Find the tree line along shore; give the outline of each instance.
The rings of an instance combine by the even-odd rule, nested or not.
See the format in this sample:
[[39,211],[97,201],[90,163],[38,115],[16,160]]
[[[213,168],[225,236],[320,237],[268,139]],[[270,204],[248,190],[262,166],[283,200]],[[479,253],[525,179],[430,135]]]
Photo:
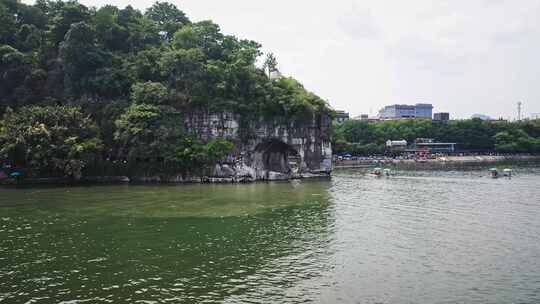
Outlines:
[[498,153],[505,154],[540,154],[540,119],[510,122],[506,121],[486,121],[479,119],[468,119],[443,122],[428,120],[405,120],[385,121],[374,123],[357,120],[350,120],[334,125],[333,148],[336,153],[351,153],[352,155],[363,156],[381,155],[386,152],[386,140],[405,140],[410,143],[414,142],[417,138],[431,138],[438,142],[457,143],[457,152],[488,154]]

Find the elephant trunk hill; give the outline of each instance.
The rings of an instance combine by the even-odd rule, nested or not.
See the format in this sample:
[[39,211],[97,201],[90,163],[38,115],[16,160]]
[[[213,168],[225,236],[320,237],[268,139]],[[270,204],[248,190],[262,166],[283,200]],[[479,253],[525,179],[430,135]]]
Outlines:
[[326,101],[308,90],[294,78],[281,76],[276,57],[270,53],[263,56],[259,43],[222,33],[218,25],[210,21],[193,22],[180,8],[165,2],[157,2],[144,12],[129,6],[122,8],[109,5],[97,8],[84,6],[76,1],[36,1],[35,5],[27,5],[14,0],[0,2],[0,122],[0,179],[6,182],[69,180],[132,181],[239,181],[274,180],[329,175],[331,168],[331,119],[333,112]]

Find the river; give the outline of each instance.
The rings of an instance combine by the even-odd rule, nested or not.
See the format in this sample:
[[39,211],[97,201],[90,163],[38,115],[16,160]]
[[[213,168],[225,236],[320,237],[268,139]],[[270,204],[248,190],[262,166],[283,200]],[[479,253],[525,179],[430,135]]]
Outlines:
[[397,171],[397,175],[390,178],[374,178],[365,170],[336,171],[331,180],[225,185],[169,185],[165,186],[133,185],[18,188],[0,188],[0,303],[370,303],[540,303],[540,166],[515,167],[514,178],[490,179],[484,167],[432,171],[418,170]]

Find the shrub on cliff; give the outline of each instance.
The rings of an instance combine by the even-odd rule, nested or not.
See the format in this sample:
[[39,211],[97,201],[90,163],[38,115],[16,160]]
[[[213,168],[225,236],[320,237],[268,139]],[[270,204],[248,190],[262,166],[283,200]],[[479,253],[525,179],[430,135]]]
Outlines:
[[177,123],[182,120],[180,113],[171,107],[146,104],[134,104],[130,105],[115,123],[116,127],[115,138],[120,148],[120,154],[130,160],[143,159],[162,159],[169,148],[175,145],[177,140],[184,134],[181,124]]
[[230,141],[222,139],[214,140],[204,144],[185,131],[183,127],[181,113],[169,106],[157,106],[149,104],[135,104],[130,105],[115,123],[117,128],[115,139],[120,148],[119,156],[127,161],[132,168],[137,167],[136,174],[173,173],[201,174],[207,168],[212,166],[217,162],[221,160],[233,150],[234,146]]

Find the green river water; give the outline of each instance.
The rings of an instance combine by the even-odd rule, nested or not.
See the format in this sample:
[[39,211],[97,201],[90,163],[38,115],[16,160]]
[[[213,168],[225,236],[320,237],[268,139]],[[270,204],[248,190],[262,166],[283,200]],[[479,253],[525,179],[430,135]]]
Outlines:
[[375,303],[540,303],[540,166],[515,167],[514,178],[490,179],[486,167],[430,171],[416,170],[400,171],[392,178],[373,178],[366,169],[337,171],[331,180],[225,185],[136,185],[0,188],[0,303]]

